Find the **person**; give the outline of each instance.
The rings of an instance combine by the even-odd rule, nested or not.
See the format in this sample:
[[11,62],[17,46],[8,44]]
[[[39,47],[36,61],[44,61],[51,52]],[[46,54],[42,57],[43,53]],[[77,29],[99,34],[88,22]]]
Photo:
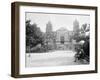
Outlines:
[[84,59],[84,52],[82,48],[80,47],[82,46],[78,46],[76,49],[75,59],[74,62],[76,62],[78,60]]

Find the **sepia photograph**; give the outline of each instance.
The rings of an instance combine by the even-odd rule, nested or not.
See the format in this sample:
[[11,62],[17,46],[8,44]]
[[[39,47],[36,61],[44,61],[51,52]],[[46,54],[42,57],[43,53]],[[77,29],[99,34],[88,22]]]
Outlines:
[[35,67],[60,66],[77,65],[89,65],[90,61],[90,15],[86,14],[73,14],[65,13],[67,14],[61,13],[51,13],[33,12],[25,12],[25,25],[26,29],[25,44],[26,44],[25,48],[26,52],[25,57],[25,66],[28,67]]

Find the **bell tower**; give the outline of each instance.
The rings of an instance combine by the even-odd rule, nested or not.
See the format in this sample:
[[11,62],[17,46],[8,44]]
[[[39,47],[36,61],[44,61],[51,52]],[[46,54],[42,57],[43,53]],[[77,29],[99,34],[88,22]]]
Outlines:
[[75,19],[75,21],[73,23],[73,30],[75,34],[79,34],[79,23],[77,19]]
[[46,33],[51,33],[52,31],[52,25],[50,21],[46,24]]

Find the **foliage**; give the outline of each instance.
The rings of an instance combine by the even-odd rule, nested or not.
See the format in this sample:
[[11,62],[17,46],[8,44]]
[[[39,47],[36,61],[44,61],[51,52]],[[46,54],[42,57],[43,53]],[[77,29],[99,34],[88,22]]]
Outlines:
[[89,25],[85,23],[86,24],[83,24],[81,28],[79,30],[79,35],[78,33],[74,33],[74,34],[73,38],[78,42],[82,40],[85,40],[86,36],[86,33],[90,31],[90,23]]
[[40,28],[37,27],[37,24],[33,23],[35,24],[30,24],[30,20],[29,20],[27,21],[26,22],[26,48],[30,48],[34,47],[39,44],[43,45],[44,38],[43,34],[40,29]]
[[81,30],[80,28],[81,33],[85,33],[89,31],[90,31],[90,23],[89,25],[85,23],[85,24],[82,25]]

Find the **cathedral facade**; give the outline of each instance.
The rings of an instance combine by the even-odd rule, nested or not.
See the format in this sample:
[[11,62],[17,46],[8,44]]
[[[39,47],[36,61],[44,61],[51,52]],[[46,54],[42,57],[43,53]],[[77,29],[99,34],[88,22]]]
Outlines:
[[55,49],[58,50],[56,49],[61,50],[69,50],[74,48],[72,41],[72,36],[73,36],[76,31],[77,33],[77,29],[80,27],[76,28],[75,29],[75,25],[76,27],[79,26],[77,21],[75,20],[74,24],[75,31],[70,31],[65,28],[61,27],[61,28],[55,31],[52,30],[52,26],[51,22],[48,22],[46,26],[45,40],[45,44],[48,45],[51,49]]

